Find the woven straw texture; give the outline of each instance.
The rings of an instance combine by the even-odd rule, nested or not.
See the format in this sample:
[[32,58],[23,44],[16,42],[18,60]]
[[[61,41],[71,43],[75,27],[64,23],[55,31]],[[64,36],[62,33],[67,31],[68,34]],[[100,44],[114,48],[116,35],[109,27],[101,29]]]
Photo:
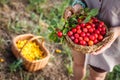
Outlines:
[[67,42],[69,47],[75,50],[80,52],[81,53],[85,54],[89,54],[98,50],[102,48],[103,46],[111,41],[114,35],[113,32],[108,32],[108,30],[103,40],[100,42],[94,45],[90,46],[84,46],[75,44],[69,37],[69,36],[66,35],[65,38],[66,38],[66,42]]
[[30,61],[23,57],[21,53],[18,49],[16,45],[17,41],[20,40],[28,40],[34,38],[35,36],[31,34],[24,34],[22,35],[18,35],[17,37],[13,38],[12,43],[12,47],[11,48],[13,53],[17,59],[22,59],[23,60],[23,64],[26,70],[30,71],[31,72],[39,70],[44,68],[47,64],[49,60],[50,55],[49,52],[44,45],[44,41],[41,42],[40,40],[36,39],[32,40],[35,41],[38,46],[39,44],[40,49],[43,51],[46,56],[45,58],[39,60],[31,61]]

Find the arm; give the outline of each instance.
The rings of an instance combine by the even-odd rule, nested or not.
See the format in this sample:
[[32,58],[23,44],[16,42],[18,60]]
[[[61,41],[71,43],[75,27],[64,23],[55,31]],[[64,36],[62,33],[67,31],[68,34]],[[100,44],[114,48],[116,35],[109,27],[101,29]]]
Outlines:
[[116,26],[118,27],[114,27],[109,30],[112,31],[116,33],[116,35],[120,36],[120,26]]

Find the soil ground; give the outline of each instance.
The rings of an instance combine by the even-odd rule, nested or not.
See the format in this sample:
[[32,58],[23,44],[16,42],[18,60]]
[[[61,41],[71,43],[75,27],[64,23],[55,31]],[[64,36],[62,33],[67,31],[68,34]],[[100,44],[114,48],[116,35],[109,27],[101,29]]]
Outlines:
[[0,58],[4,59],[4,61],[2,62],[0,62],[0,80],[71,80],[71,76],[68,74],[64,64],[64,62],[66,58],[66,56],[62,54],[56,54],[54,51],[54,50],[56,47],[56,45],[52,45],[49,43],[46,44],[50,52],[52,53],[49,62],[45,68],[39,71],[35,72],[30,72],[26,71],[23,67],[14,72],[10,72],[9,66],[15,61],[16,61],[16,59],[11,50],[11,46],[12,38],[17,35],[23,33],[30,33],[28,32],[32,29],[25,30],[25,32],[17,33],[18,32],[14,33],[13,31],[9,30],[8,25],[9,27],[9,21],[14,22],[16,19],[16,15],[17,17],[19,13],[19,20],[23,20],[23,19],[30,23],[30,19],[29,21],[30,16],[25,10],[25,8],[28,3],[28,1],[26,0],[10,0],[10,3],[6,5],[7,4],[1,5],[0,3]]

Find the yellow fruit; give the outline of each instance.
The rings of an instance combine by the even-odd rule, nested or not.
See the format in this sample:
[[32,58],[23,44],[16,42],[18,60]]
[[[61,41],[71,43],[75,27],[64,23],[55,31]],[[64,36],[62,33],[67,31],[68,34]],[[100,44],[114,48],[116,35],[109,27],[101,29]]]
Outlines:
[[61,50],[60,49],[56,49],[55,52],[57,53],[61,53]]
[[[43,51],[42,50],[40,50],[39,46],[35,42],[29,42],[25,46],[24,45],[27,42],[27,40],[21,40],[17,42],[17,47],[20,50],[22,49],[21,53],[23,56],[30,61],[38,60],[44,58],[45,56],[43,55]],[[24,47],[23,46],[24,46]],[[22,48],[23,47],[23,48]]]
[[2,58],[0,58],[0,62],[4,62],[5,60]]

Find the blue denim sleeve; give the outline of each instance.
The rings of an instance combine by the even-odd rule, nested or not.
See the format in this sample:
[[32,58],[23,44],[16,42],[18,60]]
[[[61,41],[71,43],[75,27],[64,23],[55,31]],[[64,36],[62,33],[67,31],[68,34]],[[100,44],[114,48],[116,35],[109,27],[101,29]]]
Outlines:
[[75,4],[80,4],[84,9],[86,7],[85,3],[80,0],[74,0],[74,2],[72,4],[73,7]]

